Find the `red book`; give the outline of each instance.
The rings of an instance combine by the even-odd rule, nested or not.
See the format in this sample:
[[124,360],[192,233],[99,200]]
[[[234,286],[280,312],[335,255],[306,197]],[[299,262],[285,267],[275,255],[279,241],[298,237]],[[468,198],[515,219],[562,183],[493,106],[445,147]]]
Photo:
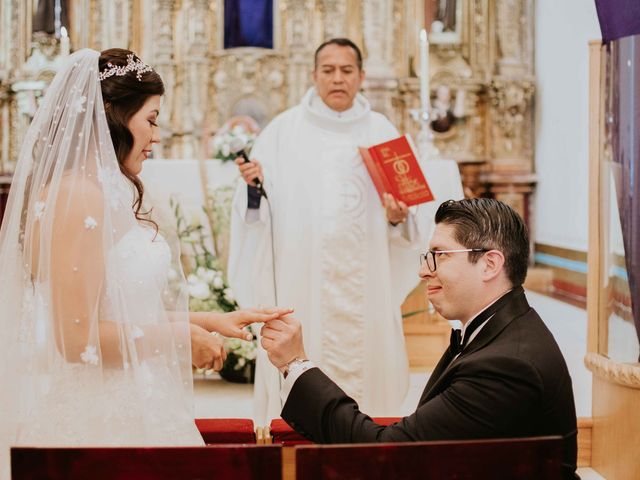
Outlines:
[[381,200],[384,193],[391,193],[395,199],[403,202],[408,206],[420,204],[435,200],[433,195],[419,165],[411,140],[408,134],[368,148],[359,147],[360,153]]

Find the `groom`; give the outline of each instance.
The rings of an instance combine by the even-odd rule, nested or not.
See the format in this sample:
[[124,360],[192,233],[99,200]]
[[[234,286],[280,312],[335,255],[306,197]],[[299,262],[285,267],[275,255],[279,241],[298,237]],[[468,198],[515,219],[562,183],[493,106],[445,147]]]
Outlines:
[[358,405],[306,358],[299,321],[291,317],[270,321],[262,329],[262,343],[271,361],[284,375],[282,417],[296,430],[312,440],[322,443],[346,443],[505,438],[556,435],[563,435],[565,445],[563,465],[564,478],[576,478],[577,436],[576,416],[571,381],[565,361],[552,335],[538,315],[528,304],[522,286],[527,270],[529,243],[526,227],[518,214],[505,204],[490,198],[443,202],[435,215],[436,227],[428,252],[421,256],[420,276],[425,283],[429,299],[439,313],[448,320],[459,319],[463,325],[462,331],[452,330],[452,342],[431,375],[414,413],[389,426],[378,425],[359,410]]

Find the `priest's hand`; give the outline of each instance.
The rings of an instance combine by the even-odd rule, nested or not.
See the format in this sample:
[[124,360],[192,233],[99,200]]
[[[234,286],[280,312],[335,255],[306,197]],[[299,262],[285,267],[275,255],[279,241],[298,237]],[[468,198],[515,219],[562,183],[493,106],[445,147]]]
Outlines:
[[212,369],[219,371],[222,367],[223,363],[226,358],[226,352],[224,348],[222,338],[216,335],[212,335],[200,326],[190,323],[192,363],[196,368]]
[[386,210],[386,214],[388,222],[395,226],[406,221],[408,214],[408,208],[406,204],[401,201],[397,201],[390,193],[384,193],[383,196],[383,203]]
[[284,317],[266,322],[261,331],[261,344],[267,352],[269,359],[273,365],[280,369],[284,368],[288,364],[295,359],[305,359],[307,358],[304,348],[302,334],[302,327],[299,321],[293,317],[289,316]]
[[239,167],[240,174],[242,175],[244,181],[249,185],[255,187],[257,186],[254,180],[257,178],[262,184],[263,180],[262,166],[258,161],[254,159],[249,162],[245,162],[242,157],[236,157],[235,162]]

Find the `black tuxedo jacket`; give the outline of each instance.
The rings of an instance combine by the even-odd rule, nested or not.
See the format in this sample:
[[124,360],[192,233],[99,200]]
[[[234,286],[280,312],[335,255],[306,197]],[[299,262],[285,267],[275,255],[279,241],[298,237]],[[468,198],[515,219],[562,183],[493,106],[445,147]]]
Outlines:
[[378,425],[360,411],[357,404],[317,368],[306,371],[295,382],[282,412],[282,417],[293,428],[311,440],[321,443],[351,443],[504,438],[552,435],[562,435],[565,440],[563,468],[567,478],[575,478],[577,450],[577,424],[571,380],[565,361],[555,340],[538,315],[528,304],[522,288],[518,287],[505,295],[511,296],[454,361],[448,349],[433,372],[425,388],[415,413],[390,426]]

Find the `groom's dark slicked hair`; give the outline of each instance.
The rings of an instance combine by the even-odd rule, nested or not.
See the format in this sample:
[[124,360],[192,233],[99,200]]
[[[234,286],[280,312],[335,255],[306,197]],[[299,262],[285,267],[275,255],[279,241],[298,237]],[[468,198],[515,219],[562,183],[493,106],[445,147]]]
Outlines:
[[[451,200],[442,203],[435,214],[435,224],[442,223],[454,227],[454,239],[466,248],[482,248],[500,250],[505,258],[505,270],[514,288],[523,284],[527,273],[529,256],[529,239],[527,227],[518,213],[509,206],[504,203],[494,199],[484,198],[476,198],[457,201]],[[483,253],[470,252],[469,259],[472,263],[476,263]]]
[[356,56],[357,65],[359,70],[362,70],[363,64],[362,54],[359,48],[354,42],[347,38],[333,38],[324,42],[319,46],[315,52],[314,57],[314,69],[318,68],[317,62],[318,56],[322,49],[330,45],[336,45],[353,49]]

